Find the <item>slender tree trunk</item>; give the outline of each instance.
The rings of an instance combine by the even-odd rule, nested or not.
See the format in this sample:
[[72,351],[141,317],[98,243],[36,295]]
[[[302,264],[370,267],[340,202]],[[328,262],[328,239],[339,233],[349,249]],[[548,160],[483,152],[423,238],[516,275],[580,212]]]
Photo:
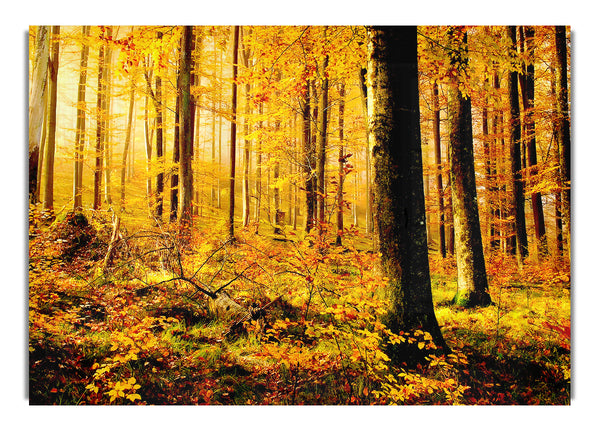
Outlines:
[[[220,210],[222,206],[221,201],[221,174],[222,152],[222,128],[223,118],[222,114],[219,115],[218,140],[218,162],[217,185],[217,206]],[[221,83],[223,79],[223,51],[221,51],[220,56],[219,75]],[[222,84],[221,84],[219,94],[218,102],[220,111],[223,109],[222,104]]]
[[[372,174],[371,173],[371,157],[370,150],[367,143],[366,151],[365,162],[366,167],[365,172],[366,180],[365,203],[365,231],[367,235],[371,235],[373,232],[373,216],[372,203],[373,199],[371,185]],[[363,112],[365,119],[365,130],[368,130],[367,117],[368,107],[368,103],[366,83],[366,76],[367,70],[362,68],[359,72],[359,79],[363,103],[362,104]],[[358,187],[358,174],[356,177],[357,185]],[[358,225],[358,220],[355,220],[355,225]],[[357,205],[355,202],[355,212]],[[368,135],[367,137],[367,141],[368,143]]]
[[132,134],[132,125],[135,100],[135,78],[133,74],[130,76],[131,82],[130,96],[128,112],[125,142],[123,152],[121,171],[121,176],[120,180],[121,184],[121,195],[120,197],[121,211],[124,211],[125,207],[126,193],[125,187],[128,157],[130,151],[130,147]]
[[338,119],[339,135],[338,171],[337,207],[337,226],[336,245],[341,246],[342,244],[342,237],[344,229],[344,188],[343,188],[345,177],[345,166],[344,143],[344,133],[345,89],[344,81],[339,85],[339,96],[340,94]]
[[[262,197],[262,139],[260,135],[257,141],[258,147],[256,153],[256,181],[255,185],[256,205],[255,221],[256,223],[256,232],[258,232],[258,228],[260,221],[260,217]],[[263,104],[264,103],[260,102],[258,108],[259,118],[262,118],[263,112]],[[262,130],[262,119],[259,119],[257,126],[257,130],[260,131]]]
[[87,76],[87,66],[89,54],[89,45],[87,40],[90,33],[90,26],[82,26],[82,33],[83,41],[80,62],[80,71],[78,87],[76,131],[75,141],[73,195],[73,207],[74,211],[81,211],[83,208],[82,198],[83,188],[83,168],[86,120],[85,98],[86,94]]
[[57,97],[57,83],[59,64],[59,46],[60,26],[52,26],[52,54],[49,64],[49,93],[48,130],[48,135],[44,158],[44,188],[43,209],[51,214],[53,213],[54,193],[54,165],[56,134],[56,119]]
[[[170,214],[169,218],[170,222],[175,222],[177,219],[178,208],[179,174],[180,150],[180,124],[181,96],[179,85],[178,86],[178,91],[176,97],[175,118],[173,150],[173,171],[171,177],[171,181],[170,188],[171,186],[170,201]],[[179,81],[179,71],[178,73],[178,83]]]
[[[44,161],[45,147],[47,139],[47,132],[48,126],[47,122],[48,112],[48,106],[44,110],[42,132],[41,141],[39,147],[39,154],[37,168],[37,185],[33,198],[32,202],[37,203],[41,203],[42,176],[44,165]],[[44,96],[45,100],[47,106],[48,103],[47,91],[46,91]]]
[[[29,127],[28,131],[29,137],[28,153],[29,157],[29,199],[31,203],[35,202],[35,198],[39,195],[38,166],[41,153],[40,147],[46,102],[47,77],[48,73],[49,54],[50,26],[38,26],[36,35],[35,56],[33,65],[32,82],[29,97]],[[32,31],[34,27],[30,27],[30,32]]]
[[192,224],[193,175],[192,167],[193,153],[193,120],[192,115],[193,105],[191,93],[191,77],[193,33],[193,27],[189,26],[185,26],[183,31],[182,42],[180,68],[180,77],[179,81],[181,98],[180,127],[180,156],[179,173],[181,177],[179,194],[181,201],[178,210],[178,220],[180,227],[180,232],[185,236],[189,235]]
[[[535,31],[533,27],[527,26],[524,30],[524,36],[525,52],[529,56],[530,60],[525,67],[525,73],[521,82],[524,114],[524,136],[527,158],[527,167],[529,172],[528,176],[531,183],[538,175],[536,141],[534,111],[535,107],[534,86],[534,79],[535,69],[533,61],[535,57],[535,53],[533,42]],[[542,200],[540,192],[533,192],[531,195],[532,209],[536,242],[538,247],[538,255],[545,256],[547,253],[547,242]]]
[[[252,142],[251,140],[247,138],[250,128],[250,117],[251,113],[250,100],[251,97],[250,92],[251,87],[249,81],[244,86],[245,102],[244,112],[245,112],[243,129],[244,139],[243,164],[242,198],[242,224],[245,228],[249,225],[250,219],[250,190],[249,186],[250,166],[250,158]],[[243,65],[247,70],[250,66],[249,60],[250,52],[247,45],[248,41],[247,39],[242,52]],[[250,33],[249,31],[246,38],[249,39]]]
[[106,111],[104,111],[105,105],[104,101],[105,95],[105,64],[106,60],[105,47],[105,43],[101,42],[99,49],[98,62],[97,95],[97,102],[96,106],[97,110],[96,121],[96,136],[95,159],[94,182],[94,192],[93,209],[98,211],[101,207],[102,174],[104,151],[105,129],[104,131]]
[[[374,211],[379,239],[379,248],[383,273],[388,277],[387,291],[391,301],[391,308],[385,319],[387,326],[394,332],[420,329],[431,333],[437,346],[446,347],[435,316],[432,299],[425,220],[422,157],[420,137],[417,53],[417,27],[395,27],[367,28],[368,48],[368,98],[369,140],[374,168]],[[423,352],[415,348],[411,349],[408,345],[390,350],[391,358],[397,363],[423,358]]]
[[[107,44],[105,53],[104,70],[103,74],[105,83],[104,84],[103,110],[104,114],[103,119],[103,149],[104,147],[103,163],[104,167],[103,172],[105,178],[104,185],[104,200],[108,205],[112,205],[111,188],[112,156],[112,140],[111,136],[112,132],[111,124],[112,108],[112,100],[111,96],[112,88],[112,48]],[[111,26],[106,26],[106,36],[110,41],[113,36],[113,30]]]
[[[511,165],[512,183],[513,194],[512,195],[512,208],[515,222],[516,242],[516,252],[517,262],[520,268],[524,259],[528,254],[528,246],[525,221],[524,200],[524,188],[522,179],[521,150],[521,131],[518,86],[518,72],[512,70],[509,74],[509,92],[510,118],[510,138],[509,145]],[[510,25],[507,30],[512,44],[511,51],[516,51],[516,27]]]
[[[493,154],[492,143],[492,139],[490,138],[489,127],[488,95],[485,95],[482,110],[482,140],[484,152],[485,180],[485,198],[486,204],[484,208],[487,228],[487,245],[486,250],[491,251],[497,251],[499,244],[498,233],[495,224],[495,220],[497,204],[497,188],[495,185],[495,180],[496,176],[493,167],[495,163]],[[485,80],[485,87],[488,88],[489,84],[487,77]]]
[[[161,221],[163,214],[164,175],[164,153],[163,130],[163,115],[162,92],[162,79],[159,72],[157,73],[155,79],[155,93],[154,102],[156,114],[156,155],[159,171],[156,180],[156,198],[155,215],[157,220]],[[159,31],[156,38],[160,41],[163,37],[163,33]]]
[[439,90],[438,83],[434,81],[433,88],[433,106],[434,116],[433,123],[434,157],[436,168],[436,187],[438,210],[438,233],[440,246],[439,247],[439,251],[442,257],[446,257],[445,217],[443,179],[443,174],[441,158],[440,116],[439,99]]
[[303,160],[305,175],[306,205],[306,224],[305,228],[306,232],[310,232],[314,224],[314,219],[313,215],[316,202],[316,198],[313,179],[315,174],[315,152],[314,143],[312,139],[311,114],[311,87],[310,82],[307,78],[306,83],[306,87],[303,104],[303,151],[304,155]]
[[571,139],[570,135],[571,131],[570,120],[568,76],[567,45],[566,26],[557,26],[555,30],[555,39],[557,55],[557,89],[559,126],[558,131],[559,168],[562,192],[561,195],[561,212],[564,222],[563,231],[565,234],[565,247],[567,256],[570,256],[571,244]]
[[[321,91],[321,97],[319,107],[318,142],[317,143],[317,181],[318,203],[318,210],[317,210],[319,226],[322,228],[326,218],[326,189],[325,178],[326,161],[327,139],[328,113],[328,88],[329,84],[327,74],[329,56],[326,54],[323,60],[321,71],[322,78]],[[326,36],[327,26],[323,30],[323,39],[326,40]]]
[[449,32],[450,44],[454,48],[451,57],[451,62],[454,72],[450,80],[448,114],[450,133],[451,182],[455,236],[458,280],[458,290],[453,300],[457,305],[469,307],[490,305],[491,300],[488,290],[488,285],[481,234],[475,177],[472,128],[471,105],[470,96],[461,92],[459,80],[466,79],[467,66],[467,33],[453,27]]
[[229,206],[228,229],[229,235],[232,239],[234,235],[235,195],[236,143],[237,109],[237,82],[238,60],[239,37],[240,31],[240,26],[234,26],[233,33],[233,48],[232,91],[232,117],[230,131],[230,164],[229,187]]

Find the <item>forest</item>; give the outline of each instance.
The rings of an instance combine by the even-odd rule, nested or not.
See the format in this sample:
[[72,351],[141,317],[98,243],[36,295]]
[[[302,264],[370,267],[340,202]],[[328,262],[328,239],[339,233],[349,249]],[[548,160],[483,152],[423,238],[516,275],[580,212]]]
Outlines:
[[570,26],[114,26],[33,26],[29,27],[28,222],[28,396],[30,405],[571,405],[571,32]]

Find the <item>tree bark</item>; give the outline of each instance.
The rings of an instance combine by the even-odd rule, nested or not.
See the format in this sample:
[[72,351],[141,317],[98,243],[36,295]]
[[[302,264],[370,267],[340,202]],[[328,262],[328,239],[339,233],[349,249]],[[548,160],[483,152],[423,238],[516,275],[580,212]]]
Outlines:
[[127,122],[125,143],[124,146],[122,159],[120,183],[121,187],[121,194],[120,198],[121,210],[122,212],[125,208],[126,192],[125,187],[128,156],[130,148],[132,132],[132,124],[135,101],[135,78],[133,74],[130,77],[131,81],[130,86],[131,86]]
[[[33,67],[32,80],[29,97],[29,127],[28,131],[29,137],[28,153],[29,157],[29,200],[33,203],[38,193],[40,185],[38,181],[38,167],[40,156],[40,144],[45,112],[49,54],[50,26],[38,26],[36,36],[35,55]],[[34,27],[30,27],[30,32],[32,31]]]
[[[174,168],[171,176],[170,193],[170,214],[169,218],[170,222],[175,222],[177,219],[178,208],[179,174],[180,150],[180,124],[181,96],[179,87],[176,96],[175,119],[173,145],[173,162]],[[178,80],[179,78],[179,70],[178,72]]]
[[[321,230],[326,219],[326,190],[325,177],[326,161],[327,139],[328,115],[328,89],[329,83],[327,73],[327,69],[329,61],[329,55],[325,54],[321,68],[321,96],[319,106],[318,141],[317,144],[317,197],[318,204],[317,211],[319,226]],[[327,26],[323,30],[323,39],[326,40],[326,36]]]
[[[109,43],[106,48],[106,60],[104,64],[105,69],[104,74],[104,78],[106,82],[105,86],[104,109],[105,115],[103,120],[104,122],[103,130],[105,135],[104,140],[104,174],[105,178],[104,185],[104,200],[108,205],[112,205],[112,195],[111,190],[112,184],[111,180],[112,168],[113,168],[112,159],[113,150],[112,145],[112,131],[111,122],[112,116],[113,98],[111,97],[113,76],[112,69],[113,50]],[[106,26],[106,35],[109,40],[113,40],[114,35],[112,26]],[[118,26],[117,31],[118,34]]]
[[557,90],[559,125],[558,130],[559,165],[560,179],[562,191],[561,196],[561,213],[564,219],[563,231],[565,234],[565,246],[567,255],[570,256],[571,242],[571,151],[569,95],[568,80],[567,41],[566,30],[566,26],[557,26],[555,30],[555,39],[557,55]]
[[102,202],[101,198],[103,161],[104,155],[105,132],[104,128],[106,124],[104,120],[106,115],[104,102],[106,89],[105,78],[105,65],[106,61],[105,44],[102,40],[99,48],[98,61],[97,96],[96,131],[95,163],[94,178],[94,191],[93,210],[100,210]]
[[311,114],[311,88],[310,81],[307,76],[305,83],[305,91],[303,103],[303,133],[302,137],[303,155],[303,163],[305,175],[306,207],[306,222],[305,229],[307,233],[311,231],[315,221],[313,216],[316,205],[316,191],[314,185],[314,179],[316,168],[316,153],[314,143],[312,139]]
[[[368,28],[368,68],[367,77],[369,141],[374,169],[374,209],[383,274],[389,279],[386,289],[391,300],[391,307],[384,320],[388,327],[394,332],[420,329],[430,332],[437,347],[446,347],[435,316],[432,299],[429,268],[423,183],[422,153],[420,138],[417,51],[417,28],[411,26]],[[390,350],[394,362],[410,361],[423,355],[418,349],[409,350]]]
[[345,177],[345,164],[346,158],[344,154],[344,131],[345,93],[345,86],[344,82],[341,82],[339,88],[339,95],[340,95],[338,116],[339,138],[338,167],[338,178],[337,201],[337,226],[336,245],[341,246],[342,244],[342,237],[344,229],[344,188],[343,188]]
[[[156,114],[156,154],[159,171],[156,178],[156,196],[155,215],[157,220],[162,220],[163,212],[164,177],[164,153],[163,130],[163,115],[162,92],[162,79],[160,73],[157,73],[155,79],[155,92],[154,103]],[[163,37],[163,33],[159,31],[156,38],[160,41]]]
[[190,233],[192,222],[193,176],[192,166],[193,152],[193,120],[192,116],[193,104],[191,97],[191,79],[193,26],[185,26],[183,31],[182,42],[180,68],[180,77],[179,81],[181,98],[180,127],[180,154],[179,173],[181,177],[179,194],[181,201],[178,211],[178,222],[180,226],[180,233],[186,236]]
[[236,137],[237,115],[237,83],[238,61],[239,36],[240,32],[240,26],[234,26],[233,31],[233,54],[232,62],[233,66],[232,73],[232,100],[231,111],[232,117],[230,129],[230,164],[229,187],[229,206],[228,227],[228,231],[230,238],[234,237],[235,196],[235,181],[236,159]]
[[83,26],[82,33],[83,38],[80,62],[80,73],[78,86],[77,107],[76,133],[75,140],[73,196],[73,209],[80,212],[83,208],[82,195],[83,189],[83,168],[86,120],[85,98],[86,94],[87,76],[87,66],[89,54],[89,45],[87,39],[90,33],[90,26]]
[[48,120],[48,134],[44,158],[44,186],[43,209],[51,214],[53,213],[54,193],[54,166],[56,134],[56,119],[57,97],[57,82],[59,66],[59,46],[60,26],[52,26],[52,56],[49,65],[49,101]]
[[[535,101],[534,81],[535,69],[534,65],[535,53],[533,40],[535,33],[534,27],[528,26],[524,28],[524,39],[525,53],[530,60],[524,66],[525,72],[521,81],[521,85],[524,115],[523,123],[524,136],[527,158],[528,178],[531,184],[538,175],[536,140],[536,126],[534,117]],[[538,255],[545,256],[548,250],[542,200],[540,192],[531,192],[531,199],[535,236],[538,249]]]
[[446,256],[445,215],[443,180],[443,172],[441,158],[440,115],[439,100],[439,86],[437,82],[434,82],[433,87],[433,109],[434,113],[433,124],[434,156],[436,167],[436,188],[438,208],[438,233],[440,245],[439,249],[440,254],[444,259]]
[[481,234],[475,177],[472,128],[471,105],[470,95],[461,92],[460,79],[466,79],[467,65],[467,34],[460,29],[451,28],[449,32],[450,45],[453,49],[451,55],[452,72],[448,89],[449,97],[448,115],[450,132],[450,143],[451,181],[458,282],[458,290],[453,300],[457,305],[468,307],[489,305],[492,301],[489,294]]
[[[512,209],[515,221],[516,249],[516,255],[518,266],[521,267],[524,259],[528,254],[528,246],[526,230],[524,204],[524,189],[522,180],[521,151],[521,131],[518,86],[518,71],[510,71],[509,76],[508,90],[509,95],[510,115],[510,135],[509,146],[511,166],[512,182]],[[510,52],[516,52],[516,27],[510,25],[507,29],[508,35],[512,45]]]

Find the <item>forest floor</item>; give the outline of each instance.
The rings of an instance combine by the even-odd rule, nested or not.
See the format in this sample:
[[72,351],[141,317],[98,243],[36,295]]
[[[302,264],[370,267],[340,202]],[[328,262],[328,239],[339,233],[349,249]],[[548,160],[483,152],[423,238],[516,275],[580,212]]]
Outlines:
[[[108,219],[88,213],[86,219],[68,215],[44,226],[37,213],[30,216],[29,311],[29,396],[31,404],[443,404],[540,404],[563,405],[570,404],[570,273],[568,264],[556,259],[528,263],[518,272],[513,261],[501,255],[487,260],[492,306],[474,309],[458,308],[450,303],[456,289],[454,260],[431,256],[432,289],[437,318],[452,354],[440,355],[426,332],[391,334],[377,319],[385,306],[376,269],[377,255],[361,248],[367,241],[356,232],[347,231],[343,247],[332,246],[330,238],[288,234],[287,241],[240,230],[236,243],[227,242],[220,225],[197,230],[184,248],[168,227],[121,231],[122,238],[107,269],[102,268],[113,228]],[[214,305],[198,288],[213,292],[222,287],[238,304],[263,310],[252,319],[225,319],[216,315]],[[386,354],[385,345],[404,342],[431,352],[426,363],[414,367],[393,365]]]

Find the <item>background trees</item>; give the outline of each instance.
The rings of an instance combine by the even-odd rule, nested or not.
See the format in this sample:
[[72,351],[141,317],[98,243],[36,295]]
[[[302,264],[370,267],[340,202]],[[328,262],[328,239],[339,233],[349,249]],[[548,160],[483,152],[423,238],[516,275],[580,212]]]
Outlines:
[[[51,110],[44,100],[50,54],[49,27],[31,28],[30,158],[30,192],[37,188],[37,166],[44,166],[42,181],[55,179],[53,192],[41,193],[57,207],[110,209],[110,187],[119,181],[124,222],[146,220],[149,208],[160,218],[160,208],[167,204],[183,224],[217,225],[227,219],[230,228],[248,226],[263,234],[287,235],[292,229],[312,231],[316,221],[341,244],[345,230],[359,228],[371,239],[371,197],[376,177],[370,167],[374,160],[366,145],[368,101],[365,97],[366,31],[363,27],[335,26],[244,27],[238,55],[234,60],[234,27],[69,27],[61,28],[56,127],[56,165],[52,169],[50,156],[43,165],[36,155],[44,139],[51,148]],[[469,27],[460,30],[469,40],[450,40],[451,27],[418,27],[417,36],[421,142],[428,246],[446,255],[477,262],[484,280],[484,260],[497,255],[526,260],[530,244],[541,244],[534,257],[568,255],[570,222],[569,59],[569,29],[564,27],[511,28],[497,27]],[[483,245],[476,259],[463,255],[480,247],[475,244],[453,248],[455,233],[462,238],[460,207],[466,202],[482,216],[471,223]],[[473,154],[469,191],[456,187],[463,163],[457,159],[457,142],[472,142]],[[233,200],[227,208],[220,208],[221,196]],[[239,92],[244,101],[237,110],[233,102]],[[72,178],[73,189],[66,191],[64,178]],[[107,174],[117,169],[122,172],[117,181]],[[124,176],[126,165],[136,173]],[[453,129],[453,119],[464,121]],[[170,194],[163,190],[164,184],[170,184]]]

